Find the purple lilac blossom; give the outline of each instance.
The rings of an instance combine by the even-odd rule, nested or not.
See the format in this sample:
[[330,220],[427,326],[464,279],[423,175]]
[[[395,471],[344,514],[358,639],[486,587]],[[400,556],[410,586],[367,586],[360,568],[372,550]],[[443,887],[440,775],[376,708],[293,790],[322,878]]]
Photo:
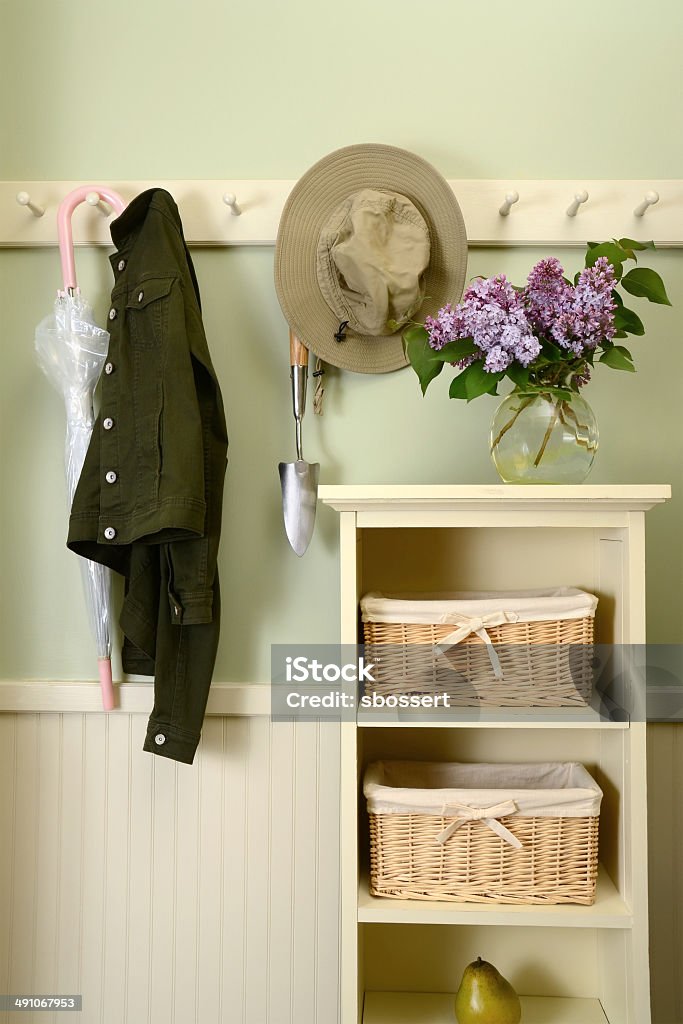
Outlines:
[[574,289],[564,278],[564,269],[557,258],[552,257],[540,260],[531,270],[524,293],[526,302],[527,316],[534,330],[540,334],[546,334],[560,315],[570,307]]
[[515,359],[525,367],[540,353],[541,344],[533,334],[524,309],[523,300],[503,274],[487,279],[475,279],[465,291],[462,302],[454,309],[449,305],[442,308],[435,318],[427,317],[425,323],[431,347],[439,350],[450,341],[470,337],[483,354],[485,369],[491,372],[502,372]]
[[[503,273],[488,279],[476,278],[467,289],[461,302],[454,308],[450,303],[441,308],[435,316],[424,319],[430,346],[436,350],[457,339],[471,338],[482,355],[468,356],[456,364],[462,369],[478,358],[483,360],[485,369],[490,372],[504,372],[514,360],[525,367],[532,364],[541,351],[541,343],[536,335],[549,337],[577,357],[615,335],[614,312],[616,306],[611,294],[615,283],[613,267],[605,257],[598,258],[594,266],[583,270],[575,287],[564,280],[564,270],[555,256],[540,261],[531,269],[525,289],[516,291]],[[575,378],[580,387],[589,380],[589,370]]]
[[436,350],[440,350],[445,344],[463,337],[459,332],[460,327],[458,315],[449,302],[438,311],[436,318],[429,316],[425,317],[425,327],[429,334],[429,345]]
[[485,371],[493,372],[502,372],[506,370],[512,361],[513,356],[500,345],[495,345],[487,352],[484,364]]
[[577,387],[580,388],[584,387],[591,380],[591,372],[589,366],[585,366],[581,373],[573,375],[570,382]]
[[550,332],[554,340],[577,355],[581,355],[586,349],[591,350],[604,340],[610,340],[616,332],[614,313],[616,306],[611,294],[615,284],[614,270],[606,257],[599,257],[593,267],[586,268],[581,272],[568,309],[560,314],[551,328]]

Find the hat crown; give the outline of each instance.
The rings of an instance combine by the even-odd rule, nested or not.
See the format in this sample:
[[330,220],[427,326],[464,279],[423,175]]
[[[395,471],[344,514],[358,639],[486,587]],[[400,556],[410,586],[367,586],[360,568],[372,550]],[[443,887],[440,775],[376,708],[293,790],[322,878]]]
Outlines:
[[383,336],[397,329],[388,327],[390,321],[401,324],[418,311],[424,297],[424,273],[429,263],[430,247],[428,227],[417,207],[405,196],[395,192],[366,188],[351,194],[333,211],[320,233],[317,257],[318,282],[326,303],[339,319],[347,321],[351,330],[363,335]]

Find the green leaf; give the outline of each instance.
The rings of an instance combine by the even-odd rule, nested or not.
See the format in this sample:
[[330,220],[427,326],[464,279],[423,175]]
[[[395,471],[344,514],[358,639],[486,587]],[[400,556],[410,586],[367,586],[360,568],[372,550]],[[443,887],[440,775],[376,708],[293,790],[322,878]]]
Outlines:
[[651,302],[662,304],[671,305],[662,280],[659,274],[649,268],[640,267],[630,270],[623,278],[621,284],[626,291],[635,296],[647,298]]
[[518,392],[521,396],[540,395],[547,397],[545,398],[558,397],[568,401],[572,396],[572,390],[568,387],[553,386],[537,384],[539,385],[530,384],[525,388],[520,388]]
[[477,360],[468,367],[466,371],[465,388],[467,401],[469,402],[478,397],[484,394],[490,393],[496,394],[498,382],[503,378],[504,373],[491,373],[485,370],[483,360]]
[[465,369],[452,380],[449,390],[449,397],[456,399],[464,399],[468,401],[487,393],[496,394],[497,385],[504,375],[503,373],[489,373],[484,370],[483,360],[477,360]]
[[588,249],[590,250],[598,246],[600,243],[588,241],[587,244]]
[[530,371],[528,367],[526,368],[522,366],[514,360],[507,369],[506,374],[511,381],[519,388],[524,388],[528,386]]
[[466,338],[447,343],[442,349],[434,352],[434,357],[443,362],[457,362],[471,355],[477,354],[481,351],[470,338]]
[[640,242],[629,238],[623,238],[618,240],[620,245],[625,249],[628,249],[637,251],[641,251],[649,249],[655,249],[655,245],[653,241]]
[[414,341],[421,340],[428,341],[428,333],[426,329],[423,325],[412,325],[404,331],[403,338],[406,344],[410,344]]
[[611,292],[611,296],[617,307],[623,307],[624,304],[621,295],[614,288]]
[[466,386],[466,377],[469,369],[469,367],[453,378],[449,390],[449,397],[453,399],[467,400]]
[[411,327],[405,331],[403,337],[407,356],[419,379],[423,396],[426,392],[428,385],[441,371],[443,367],[443,362],[435,357],[436,353],[430,346],[428,341],[429,337],[428,333],[422,325]]
[[643,336],[645,332],[644,326],[642,322],[635,312],[622,305],[617,308],[614,315],[615,321],[615,325],[618,331],[624,331],[637,336]]
[[600,357],[599,361],[615,369],[631,372],[635,372],[631,356],[627,349],[622,346],[613,346],[602,353]]
[[615,270],[621,271],[621,267],[624,261],[628,258],[627,254],[618,243],[607,241],[590,248],[585,257],[585,267],[592,267],[599,257],[606,257]]
[[541,365],[551,363],[564,361],[564,355],[563,350],[552,342],[546,338],[542,340],[542,350],[534,365]]

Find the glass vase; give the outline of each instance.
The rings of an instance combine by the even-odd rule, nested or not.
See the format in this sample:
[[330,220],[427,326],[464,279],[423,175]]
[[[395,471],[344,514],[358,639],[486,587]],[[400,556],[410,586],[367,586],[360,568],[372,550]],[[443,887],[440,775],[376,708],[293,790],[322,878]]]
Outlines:
[[514,391],[497,406],[492,422],[490,440],[491,455],[497,471],[503,481],[509,483],[580,483],[586,478],[591,469],[598,446],[598,428],[592,409],[581,395],[554,392],[530,393]]

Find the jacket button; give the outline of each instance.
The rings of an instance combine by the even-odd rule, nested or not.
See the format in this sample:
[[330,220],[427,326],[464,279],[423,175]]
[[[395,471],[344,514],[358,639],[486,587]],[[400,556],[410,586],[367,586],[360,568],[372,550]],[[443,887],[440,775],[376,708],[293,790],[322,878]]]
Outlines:
[[109,319],[113,321],[116,317],[117,316],[117,312],[115,308],[111,308],[109,312]]
[[126,264],[124,259],[121,259],[118,263],[118,270],[122,272]]
[[106,430],[110,430],[114,427],[114,422],[112,418],[108,417],[103,420],[103,428]]
[[138,302],[142,302],[142,301],[144,297],[144,291],[141,290],[138,295]]
[[155,736],[154,741],[155,743],[160,746],[166,742],[166,738],[163,733],[159,733]]
[[114,364],[111,362],[107,362],[104,368],[105,374],[110,375],[113,373],[114,369]]
[[117,475],[115,471],[111,470],[106,473],[105,478],[107,483],[111,484],[115,483],[117,479]]
[[113,540],[116,535],[116,530],[112,527],[107,527],[104,531],[104,537],[108,540]]

